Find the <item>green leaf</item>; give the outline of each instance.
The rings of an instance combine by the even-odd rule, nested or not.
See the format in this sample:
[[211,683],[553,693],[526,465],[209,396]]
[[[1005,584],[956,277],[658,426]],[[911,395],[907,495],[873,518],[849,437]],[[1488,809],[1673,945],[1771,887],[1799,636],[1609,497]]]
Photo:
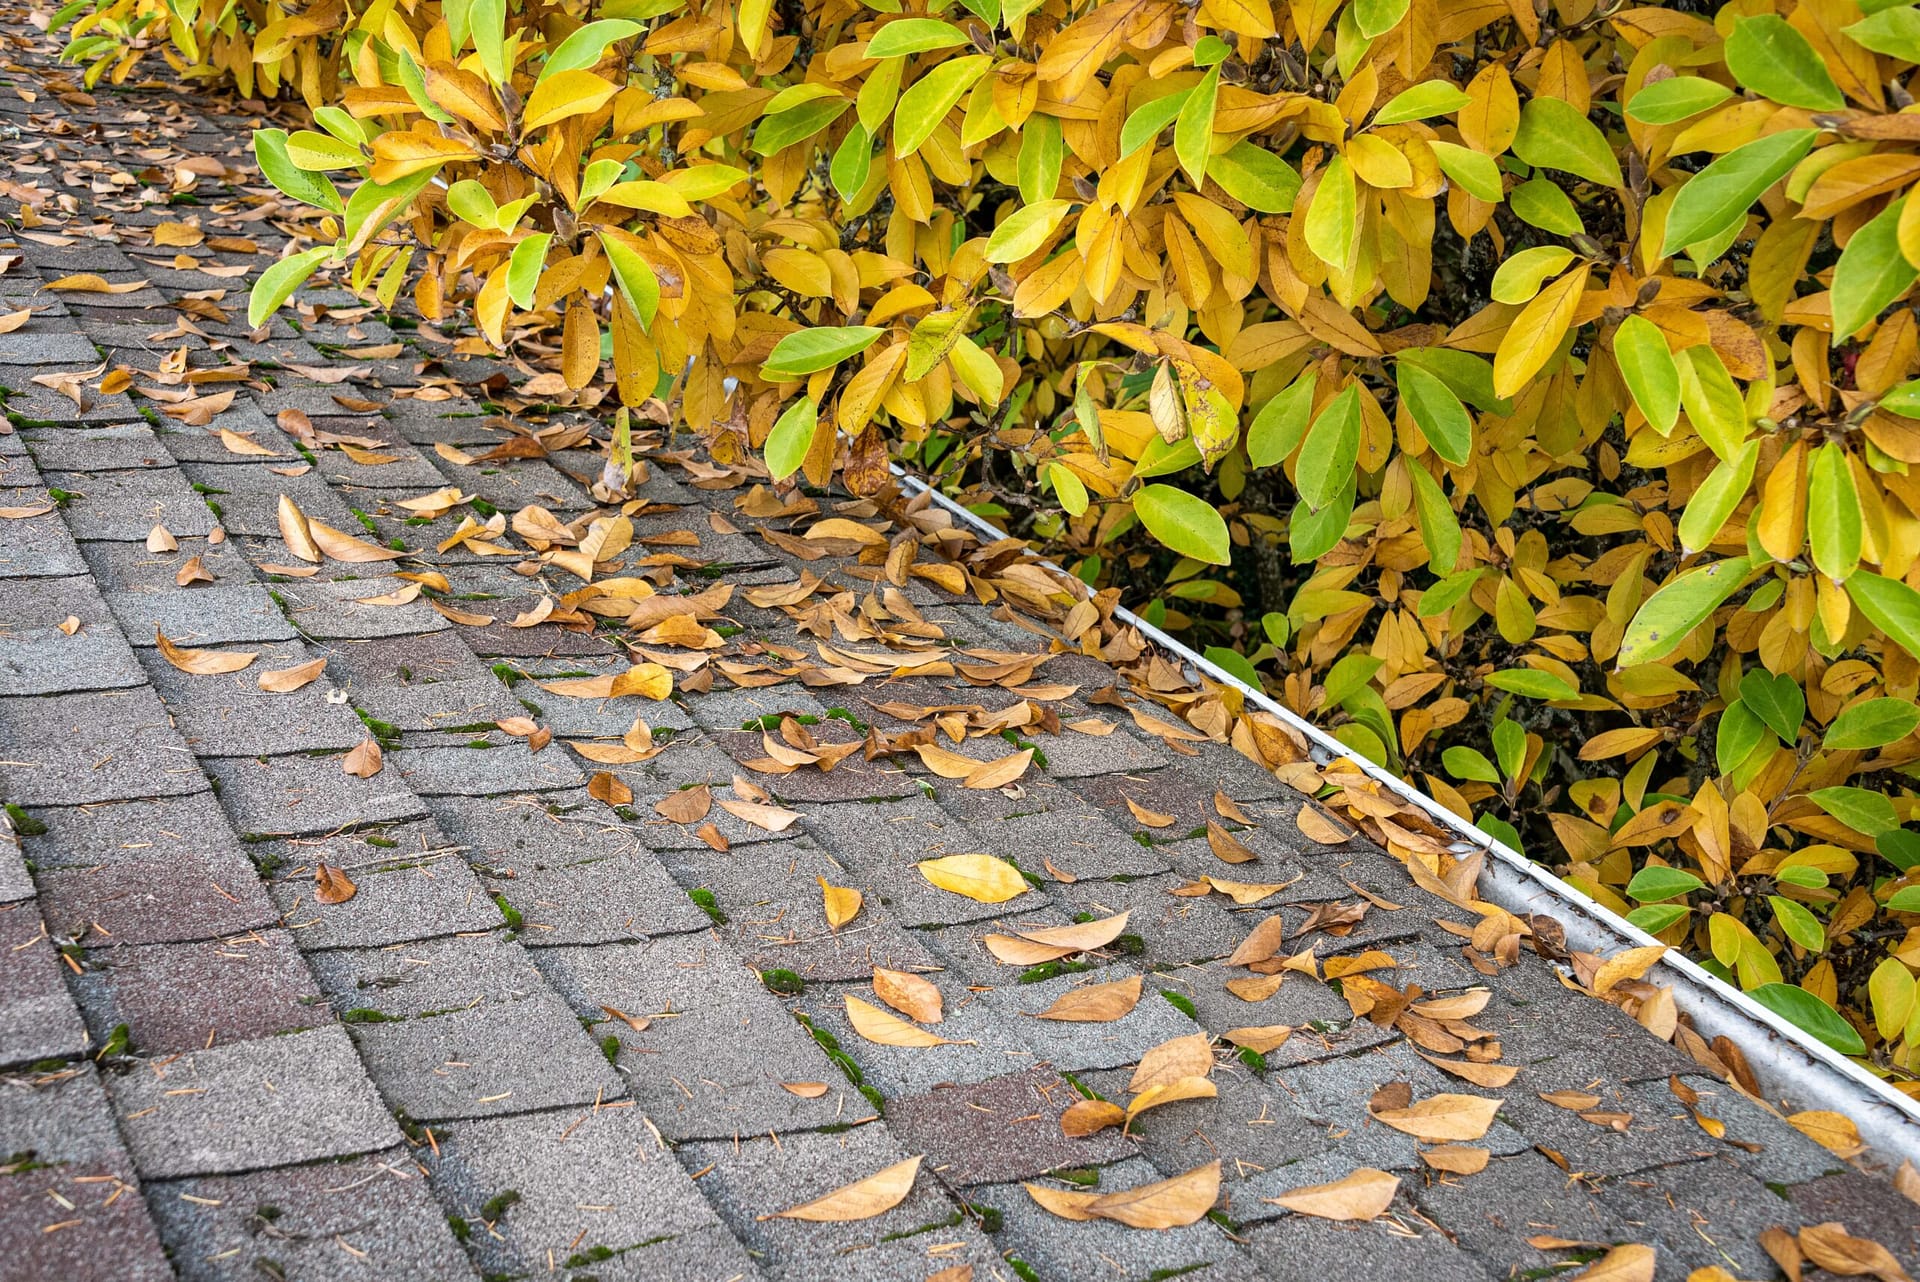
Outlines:
[[1504,415],[1511,414],[1514,408],[1511,400],[1495,395],[1491,365],[1484,357],[1448,348],[1422,347],[1401,349],[1395,356],[1397,365],[1416,365],[1441,380],[1459,399],[1485,412]]
[[1401,359],[1395,365],[1396,383],[1402,400],[1411,416],[1439,457],[1456,466],[1465,466],[1471,457],[1473,426],[1470,416],[1454,392],[1441,378],[1419,364]]
[[325,176],[301,170],[288,155],[288,133],[279,129],[258,129],[252,135],[254,152],[263,174],[278,190],[298,201],[338,214],[344,213],[344,203],[338,191]]
[[585,24],[565,38],[553,51],[542,68],[536,84],[561,71],[592,68],[600,61],[607,48],[616,42],[638,34],[643,30],[639,23],[623,19],[603,19]]
[[1234,47],[1216,35],[1205,35],[1194,45],[1192,53],[1194,65],[1201,68],[1209,68],[1223,62],[1234,54]]
[[1301,498],[1316,512],[1326,509],[1342,491],[1353,487],[1360,440],[1361,414],[1358,384],[1351,384],[1321,409],[1308,431],[1296,465],[1295,486]]
[[1622,187],[1623,179],[1616,157],[1604,134],[1576,107],[1562,99],[1536,96],[1522,110],[1519,127],[1512,144],[1512,153],[1531,166],[1565,171],[1607,187]]
[[1207,660],[1236,678],[1255,691],[1264,689],[1257,671],[1245,656],[1234,650],[1218,645],[1206,647],[1203,655]]
[[1295,507],[1290,517],[1289,528],[1290,555],[1294,564],[1302,564],[1317,561],[1340,543],[1352,518],[1356,491],[1355,477],[1350,473],[1346,485],[1327,507],[1317,513],[1301,504]]
[[1389,32],[1401,22],[1410,7],[1410,0],[1355,0],[1351,7],[1355,24],[1361,35],[1371,40]]
[[522,310],[531,309],[552,235],[544,232],[530,235],[516,244],[509,262],[508,279],[508,294],[511,301]]
[[1906,886],[1895,892],[1884,906],[1887,911],[1897,912],[1920,913],[1920,886]]
[[472,37],[488,80],[496,87],[508,83],[510,68],[506,47],[506,24],[507,0],[473,0],[468,14]]
[[1818,918],[1802,904],[1782,896],[1768,896],[1776,922],[1791,941],[1811,953],[1818,953],[1824,950],[1826,943],[1825,929]]
[[1772,733],[1763,721],[1741,702],[1735,702],[1727,707],[1719,717],[1716,731],[1715,758],[1720,772],[1731,775],[1740,770],[1747,761],[1764,744],[1770,745],[1774,742]]
[[1311,367],[1286,388],[1267,402],[1256,416],[1248,430],[1246,444],[1250,462],[1257,467],[1270,467],[1290,456],[1304,437],[1310,422],[1313,397],[1317,382],[1317,368]]
[[1354,252],[1356,238],[1357,192],[1353,173],[1344,156],[1335,156],[1328,162],[1306,215],[1304,234],[1309,249],[1327,265],[1338,270],[1345,270]]
[[1750,990],[1748,995],[1768,1009],[1838,1052],[1848,1055],[1864,1055],[1867,1050],[1858,1032],[1831,1006],[1803,988],[1783,983],[1766,983]]
[[1526,734],[1523,728],[1509,718],[1504,717],[1494,725],[1491,735],[1496,758],[1505,777],[1516,781],[1525,762],[1526,746]]
[[1530,225],[1558,235],[1571,236],[1586,234],[1584,223],[1567,194],[1556,184],[1546,178],[1535,178],[1516,187],[1508,196],[1508,204],[1515,216]]
[[1517,305],[1525,304],[1538,294],[1545,279],[1557,274],[1576,258],[1572,250],[1559,246],[1546,245],[1529,248],[1510,255],[1497,268],[1491,282],[1490,295],[1495,302]]
[[1689,554],[1707,547],[1729,519],[1750,488],[1757,463],[1760,441],[1756,439],[1748,441],[1732,459],[1720,461],[1688,502],[1678,526],[1678,531],[1683,548]]
[[1497,162],[1492,157],[1463,146],[1434,139],[1429,144],[1442,171],[1449,179],[1475,198],[1491,203],[1498,203],[1504,195],[1503,181]]
[[762,367],[762,374],[773,380],[782,381],[805,376],[831,367],[866,350],[884,333],[884,329],[868,326],[814,327],[788,334],[777,342]]
[[1448,573],[1457,563],[1462,545],[1462,535],[1458,520],[1439,482],[1420,464],[1409,461],[1408,469],[1412,482],[1416,518],[1429,554],[1429,566],[1437,573]]
[[896,107],[906,66],[905,59],[885,59],[868,74],[857,95],[858,120],[870,135],[877,138],[882,127]]
[[1636,406],[1652,426],[1663,436],[1669,434],[1677,423],[1680,404],[1680,374],[1663,331],[1646,318],[1635,315],[1623,320],[1614,335],[1613,350],[1623,378]]
[[1832,112],[1845,108],[1845,100],[1819,55],[1804,35],[1775,13],[1736,18],[1724,45],[1724,59],[1737,84],[1774,102],[1811,111]]
[[1883,832],[1876,837],[1876,848],[1879,854],[1903,872],[1909,872],[1920,866],[1920,834],[1903,828]]
[[1385,664],[1382,660],[1370,655],[1359,653],[1350,653],[1337,661],[1328,671],[1322,682],[1324,700],[1327,706],[1341,706],[1366,686]]
[[651,327],[657,311],[660,293],[658,279],[649,263],[635,250],[607,233],[601,233],[599,239],[609,261],[615,281],[621,293],[644,327]]
[[1064,159],[1064,147],[1060,123],[1056,117],[1036,113],[1029,116],[1022,132],[1017,167],[1018,184],[1022,199],[1029,204],[1053,197],[1059,185]]
[[1716,82],[1693,76],[1673,76],[1667,79],[1643,86],[1626,104],[1625,114],[1631,119],[1644,124],[1661,125],[1676,123],[1715,107],[1733,96],[1733,90]]
[[1689,570],[1659,589],[1643,603],[1624,631],[1616,663],[1620,669],[1658,660],[1673,651],[1691,631],[1740,588],[1752,566],[1747,557],[1736,557]]
[[333,250],[331,246],[323,246],[281,259],[265,270],[255,282],[249,294],[248,321],[250,326],[258,329],[318,267]]
[[1805,698],[1798,681],[1786,674],[1772,674],[1755,667],[1742,676],[1739,687],[1741,702],[1772,730],[1782,742],[1790,746],[1796,743],[1806,711]]
[[1444,613],[1467,597],[1473,586],[1483,574],[1484,570],[1476,568],[1462,571],[1448,576],[1423,592],[1418,603],[1417,611],[1418,617],[1427,618]]
[[1908,63],[1920,62],[1920,9],[1910,5],[1898,4],[1894,7],[1886,7],[1861,21],[1842,28],[1844,33],[1863,47]]
[[1813,561],[1820,572],[1836,583],[1844,583],[1858,569],[1862,551],[1863,525],[1860,501],[1844,446],[1825,443],[1814,454],[1810,471],[1807,505],[1807,526]]
[[1846,582],[1847,594],[1864,615],[1910,655],[1920,655],[1920,594],[1902,582],[1862,570],[1854,573]]
[[830,176],[835,189],[843,200],[850,200],[865,187],[871,170],[872,154],[872,140],[865,128],[856,121],[851,126],[836,151],[831,163]]
[[1061,198],[1025,204],[997,226],[989,236],[985,250],[986,261],[990,263],[1016,262],[1029,256],[1041,248],[1072,207],[1072,202]]
[[993,59],[990,55],[976,54],[941,62],[901,94],[893,115],[893,140],[895,157],[904,157],[916,151],[942,122],[960,99],[991,67]]
[[311,172],[358,168],[368,163],[368,157],[358,147],[326,134],[308,130],[300,130],[287,137],[285,147],[286,157],[299,169]]
[[1834,268],[1831,293],[1834,339],[1839,342],[1856,334],[1913,285],[1920,271],[1907,261],[1898,241],[1898,225],[1903,204],[1897,200],[1853,233]]
[[1290,211],[1302,183],[1300,176],[1287,162],[1248,141],[1242,141],[1225,152],[1212,156],[1208,165],[1207,175],[1234,199],[1256,211],[1264,213],[1281,213]]
[[840,117],[852,104],[844,98],[831,97],[812,100],[762,120],[755,130],[751,148],[758,155],[771,156],[822,131]]
[[1696,875],[1677,868],[1653,865],[1645,867],[1635,874],[1626,888],[1626,894],[1639,903],[1654,903],[1666,900],[1704,888],[1706,883]]
[[1806,865],[1785,864],[1775,869],[1775,880],[1782,884],[1794,886],[1805,889],[1823,889],[1828,883],[1828,876],[1818,868]]
[[1626,920],[1647,933],[1657,935],[1690,916],[1692,911],[1686,905],[1668,904],[1650,904],[1634,909],[1627,914]]
[[1734,149],[1692,176],[1680,189],[1668,210],[1661,254],[1669,257],[1691,246],[1717,238],[1744,221],[1750,206],[1806,156],[1819,135],[1817,129],[1787,130],[1762,137]]
[[963,332],[962,326],[971,314],[971,307],[936,311],[928,314],[916,323],[909,337],[909,347],[904,377],[907,382],[917,382],[950,354]]
[[1164,129],[1176,120],[1194,90],[1190,88],[1157,98],[1143,104],[1130,113],[1123,125],[1120,138],[1120,155],[1122,159],[1152,140]]
[[1495,672],[1485,677],[1485,683],[1492,688],[1526,697],[1547,700],[1572,700],[1580,698],[1580,692],[1555,675],[1531,668],[1519,668]]
[[1469,105],[1472,99],[1455,85],[1445,80],[1428,80],[1412,86],[1393,97],[1375,115],[1371,124],[1377,126],[1409,122],[1451,114]]
[[1899,741],[1920,728],[1920,708],[1907,700],[1884,697],[1868,700],[1844,709],[1828,727],[1821,746],[1829,750],[1869,750]]
[[1047,474],[1056,496],[1065,510],[1072,516],[1077,517],[1085,513],[1090,503],[1090,496],[1083,482],[1073,470],[1061,462],[1050,462],[1047,466]]
[[495,230],[498,213],[498,207],[491,194],[477,180],[465,179],[452,184],[446,192],[446,202],[449,210],[464,221],[483,230]]
[[810,451],[818,425],[817,407],[811,399],[803,397],[787,408],[773,426],[764,446],[766,464],[775,481],[784,481],[798,470]]
[[1174,150],[1183,171],[1196,191],[1202,187],[1208,170],[1213,136],[1213,128],[1220,73],[1217,66],[1208,70],[1200,83],[1187,98],[1176,119],[1174,129]]
[[1681,401],[1691,426],[1717,457],[1724,460],[1736,457],[1746,440],[1748,428],[1747,408],[1742,394],[1711,345],[1703,344],[1682,350],[1676,359]]
[[1442,764],[1451,776],[1457,779],[1498,785],[1503,781],[1499,771],[1482,753],[1468,746],[1456,745],[1446,749],[1442,754]]
[[1881,793],[1853,786],[1833,786],[1810,792],[1809,797],[1829,815],[1857,831],[1871,837],[1899,827],[1899,819],[1889,798]]
[[1172,486],[1157,483],[1142,487],[1133,495],[1133,507],[1143,526],[1161,543],[1181,555],[1210,564],[1225,565],[1231,561],[1231,544],[1225,520],[1214,506],[1201,498]]
[[952,24],[934,19],[909,17],[896,19],[884,25],[868,44],[864,56],[869,59],[882,59],[956,47],[969,43],[966,33]]

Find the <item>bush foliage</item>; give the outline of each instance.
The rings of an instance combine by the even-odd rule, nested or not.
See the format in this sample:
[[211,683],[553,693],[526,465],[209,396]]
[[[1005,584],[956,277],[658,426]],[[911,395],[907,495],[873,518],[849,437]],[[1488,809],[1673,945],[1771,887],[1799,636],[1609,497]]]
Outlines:
[[306,99],[313,128],[256,134],[262,170],[286,195],[327,212],[322,240],[267,272],[252,299],[257,324],[323,265],[342,266],[355,290],[554,361],[563,386],[638,408],[657,397],[724,462],[762,456],[772,477],[876,493],[901,458],[1104,585],[1119,584],[1243,675],[1815,1032],[1905,1084],[1920,1046],[1920,841],[1910,780],[1919,755],[1920,327],[1906,298],[1920,273],[1920,114],[1912,110],[1920,8],[1879,0],[1736,0],[1724,6],[1601,7],[1593,0],[963,0],[912,12],[921,0],[613,0],[586,16],[558,4],[492,0],[197,9],[178,0],[118,0],[75,21],[70,53],[93,77],[123,77],[151,44],[188,73]]

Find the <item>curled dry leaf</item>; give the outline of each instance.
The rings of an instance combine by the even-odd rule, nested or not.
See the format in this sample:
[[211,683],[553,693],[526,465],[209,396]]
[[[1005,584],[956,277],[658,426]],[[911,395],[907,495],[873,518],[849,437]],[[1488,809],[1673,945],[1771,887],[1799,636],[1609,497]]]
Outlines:
[[1490,1127],[1502,1100],[1494,1098],[1442,1093],[1404,1107],[1369,1110],[1372,1117],[1383,1124],[1427,1142],[1471,1141],[1482,1138]]
[[176,645],[156,628],[156,645],[165,659],[178,670],[196,675],[214,675],[232,673],[246,668],[258,657],[256,652],[232,652],[183,648]]
[[1873,1276],[1884,1282],[1914,1282],[1911,1277],[1887,1248],[1876,1241],[1850,1235],[1842,1223],[1826,1222],[1801,1229],[1797,1244],[1808,1260],[1818,1267],[1842,1276]]
[[68,615],[57,627],[62,633],[70,637],[76,635],[82,628],[84,622],[76,615]]
[[392,560],[411,555],[405,551],[382,547],[334,528],[311,518],[306,518],[307,529],[314,544],[328,557],[344,563],[370,563]]
[[1140,1060],[1129,1082],[1128,1089],[1130,1093],[1141,1093],[1158,1084],[1163,1084],[1194,1076],[1205,1077],[1210,1074],[1214,1063],[1211,1040],[1206,1033],[1195,1033],[1170,1040],[1151,1049]]
[[950,1044],[972,1044],[971,1042],[957,1043],[921,1029],[863,1000],[849,994],[844,996],[847,1017],[855,1032],[867,1040],[876,1044],[900,1047],[921,1048]]
[[779,1083],[783,1089],[801,1098],[810,1099],[818,1098],[825,1095],[830,1088],[826,1082],[809,1081],[807,1082],[785,1082]]
[[1852,1120],[1839,1113],[1827,1110],[1807,1110],[1790,1115],[1787,1120],[1804,1134],[1838,1156],[1848,1159],[1860,1153],[1864,1146],[1858,1128]]
[[1464,1145],[1446,1144],[1424,1150],[1421,1154],[1423,1160],[1430,1168],[1449,1174],[1469,1175],[1476,1174],[1485,1169],[1490,1158],[1490,1150]]
[[315,898],[320,904],[332,905],[346,902],[356,894],[358,888],[344,870],[323,862],[315,866]]
[[1126,805],[1136,820],[1146,827],[1157,829],[1169,827],[1175,823],[1175,816],[1154,811],[1137,803],[1123,795]]
[[1021,873],[1008,862],[983,853],[973,853],[948,856],[921,861],[916,865],[924,878],[937,887],[982,903],[999,903],[1008,901],[1027,891],[1030,887]]
[[1061,1116],[1062,1134],[1070,1138],[1078,1138],[1094,1134],[1109,1128],[1124,1125],[1128,1119],[1127,1111],[1110,1101],[1097,1099],[1081,1099],[1069,1106]]
[[1470,1060],[1452,1060],[1417,1052],[1430,1063],[1451,1075],[1485,1088],[1499,1089],[1509,1085],[1521,1069],[1516,1065]]
[[1262,1055],[1281,1046],[1288,1040],[1295,1030],[1292,1025],[1269,1025],[1265,1026],[1249,1026],[1232,1029],[1223,1034],[1223,1038],[1235,1045]]
[[158,554],[176,551],[179,545],[176,538],[162,525],[155,525],[147,537],[145,545],[149,552]]
[[1624,1244],[1614,1247],[1579,1273],[1572,1275],[1568,1282],[1652,1282],[1655,1275],[1656,1253],[1653,1247],[1640,1244]]
[[802,817],[799,812],[777,806],[730,799],[718,799],[718,803],[724,810],[752,826],[771,832],[782,832]]
[[588,791],[592,798],[611,806],[623,806],[634,800],[631,788],[611,772],[599,771],[589,776]]
[[853,920],[861,909],[863,897],[860,891],[852,888],[833,886],[822,877],[816,877],[822,891],[825,915],[830,928],[835,930]]
[[1191,1225],[1206,1215],[1218,1198],[1221,1179],[1221,1164],[1217,1161],[1173,1178],[1125,1190],[1099,1194],[1061,1190],[1031,1183],[1023,1185],[1036,1202],[1049,1212],[1066,1219],[1080,1221],[1106,1219],[1139,1229],[1166,1229]]
[[1029,748],[980,766],[963,779],[963,788],[971,790],[992,790],[1008,786],[1023,776],[1033,759],[1034,749]]
[[1597,1108],[1603,1100],[1601,1096],[1587,1092],[1572,1090],[1558,1090],[1549,1092],[1538,1092],[1538,1098],[1557,1107],[1571,1111],[1578,1112]]
[[280,533],[290,552],[301,560],[316,564],[325,559],[310,530],[308,519],[291,498],[283,494],[279,498],[276,515]]
[[1078,952],[1097,950],[1113,942],[1124,932],[1130,914],[1128,910],[1107,918],[1067,926],[1020,932],[1014,936],[991,934],[984,937],[983,943],[998,960],[1010,965],[1031,966],[1066,957]]
[[1591,988],[1595,995],[1604,996],[1622,981],[1640,979],[1668,950],[1667,945],[1650,945],[1624,951],[1610,958],[1599,967],[1592,980]]
[[1222,790],[1217,790],[1212,800],[1216,813],[1223,819],[1250,827],[1253,826],[1253,820],[1229,797]]
[[897,1206],[910,1192],[922,1160],[921,1156],[915,1156],[809,1202],[757,1219],[784,1218],[833,1223],[858,1221],[873,1218]]
[[1262,1200],[1308,1216],[1337,1221],[1371,1221],[1386,1211],[1399,1188],[1400,1178],[1372,1168],[1360,1168],[1342,1179],[1331,1183],[1301,1187],[1284,1194]]
[[1296,825],[1301,833],[1317,843],[1325,845],[1340,845],[1351,839],[1354,833],[1329,817],[1312,805],[1303,805],[1296,817]]
[[1270,897],[1299,880],[1299,875],[1281,883],[1246,883],[1208,876],[1203,883],[1228,897],[1237,905],[1248,906]]
[[363,778],[370,778],[382,769],[383,755],[378,742],[370,738],[363,741],[348,752],[342,761],[342,769],[347,774]]
[[619,1009],[602,1004],[601,1009],[611,1019],[615,1019],[624,1023],[637,1033],[645,1031],[651,1026],[651,1021],[648,1017],[631,1015]]
[[187,587],[203,583],[211,583],[216,581],[214,574],[207,568],[201,555],[196,554],[189,557],[175,573],[175,584],[180,587]]
[[889,1006],[916,1022],[928,1024],[940,1023],[943,1017],[943,999],[940,990],[930,981],[918,975],[876,966],[873,973],[873,986],[876,995]]
[[261,690],[272,693],[288,693],[296,691],[315,681],[324,672],[325,658],[316,658],[287,669],[264,671],[258,675],[257,684]]
[[1256,861],[1259,856],[1218,822],[1210,820],[1205,824],[1209,846],[1216,857],[1229,864],[1239,864]]
[[1159,1106],[1188,1100],[1216,1098],[1218,1093],[1216,1085],[1206,1076],[1193,1075],[1155,1083],[1139,1093],[1129,1102],[1126,1111],[1128,1125],[1137,1116]]
[[1045,1010],[1037,1013],[1036,1018],[1070,1022],[1111,1022],[1127,1015],[1137,1006],[1142,992],[1143,978],[1138,974],[1127,979],[1072,988],[1065,992]]

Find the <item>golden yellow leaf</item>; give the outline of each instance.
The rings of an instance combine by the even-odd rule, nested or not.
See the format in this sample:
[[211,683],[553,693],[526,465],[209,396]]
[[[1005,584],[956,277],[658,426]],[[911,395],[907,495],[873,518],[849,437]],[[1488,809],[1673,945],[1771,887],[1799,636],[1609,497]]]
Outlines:
[[156,646],[170,665],[184,672],[197,675],[215,675],[236,672],[248,666],[258,657],[257,652],[237,652],[183,648],[176,645],[156,627]]
[[900,1204],[911,1190],[922,1160],[921,1156],[914,1156],[809,1202],[758,1219],[783,1218],[832,1223],[859,1221],[873,1218]]
[[1400,1178],[1372,1168],[1360,1168],[1342,1179],[1331,1183],[1300,1187],[1275,1197],[1261,1199],[1301,1214],[1336,1221],[1371,1221],[1387,1210],[1399,1188]]
[[881,1045],[908,1048],[928,1048],[949,1044],[961,1044],[926,1031],[849,993],[843,996],[848,1019],[855,1032],[868,1041]]
[[262,671],[257,678],[257,685],[264,691],[275,693],[287,693],[299,690],[314,681],[324,672],[325,658],[316,658],[283,670]]
[[921,861],[916,865],[924,878],[935,886],[983,903],[1003,903],[1029,890],[1028,882],[1010,863],[987,854],[975,853],[947,856]]
[[859,912],[863,901],[862,893],[856,889],[830,885],[822,876],[817,879],[822,891],[825,914],[830,928],[834,930],[854,919]]
[[919,1023],[938,1024],[943,1019],[943,998],[937,986],[921,976],[876,966],[873,972],[873,985],[876,996],[896,1011]]

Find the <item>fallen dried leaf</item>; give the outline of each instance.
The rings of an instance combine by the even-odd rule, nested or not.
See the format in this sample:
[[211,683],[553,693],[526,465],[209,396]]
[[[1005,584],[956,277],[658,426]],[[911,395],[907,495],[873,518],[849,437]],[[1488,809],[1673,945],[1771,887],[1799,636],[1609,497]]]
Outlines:
[[1571,1275],[1569,1282],[1652,1282],[1655,1275],[1656,1255],[1654,1248],[1639,1244],[1625,1244],[1616,1246],[1579,1273]]
[[1384,1213],[1397,1193],[1400,1182],[1399,1178],[1373,1168],[1360,1168],[1342,1179],[1331,1183],[1301,1187],[1284,1194],[1262,1200],[1308,1216],[1337,1221],[1369,1221]]
[[283,670],[262,671],[257,678],[258,687],[262,690],[273,693],[287,693],[296,691],[313,682],[324,672],[325,658],[317,658]]
[[1490,1150],[1455,1144],[1447,1144],[1423,1150],[1421,1154],[1422,1158],[1431,1168],[1447,1173],[1465,1175],[1476,1174],[1485,1169],[1490,1158]]
[[718,803],[724,810],[752,826],[771,832],[782,832],[802,817],[799,812],[776,806],[729,799],[718,799]]
[[663,817],[675,823],[690,824],[704,819],[711,810],[712,797],[709,785],[702,784],[673,793],[655,803],[653,809]]
[[633,794],[630,787],[610,772],[600,771],[591,775],[588,784],[589,796],[611,806],[625,806],[633,800]]
[[818,1098],[826,1094],[830,1088],[826,1082],[782,1082],[782,1088],[799,1097],[809,1099]]
[[315,898],[321,904],[332,905],[346,902],[356,894],[358,888],[344,870],[323,862],[316,865],[315,874],[316,885]]
[[940,990],[930,981],[918,975],[876,966],[873,973],[874,993],[886,1004],[907,1017],[920,1023],[937,1024],[943,1019],[943,1000]]
[[155,525],[147,537],[145,545],[148,551],[156,554],[172,552],[178,549],[177,539],[162,525]]
[[183,648],[176,645],[156,628],[156,645],[165,659],[178,670],[197,675],[213,675],[231,673],[244,669],[258,657],[257,652],[233,652]]
[[1027,881],[1010,863],[983,853],[946,856],[922,861],[916,865],[924,878],[934,886],[982,903],[999,903],[1009,901],[1030,889]]
[[1060,1190],[1027,1182],[1024,1187],[1040,1206],[1059,1217],[1079,1221],[1106,1219],[1140,1229],[1164,1229],[1191,1225],[1206,1215],[1218,1198],[1221,1179],[1221,1164],[1217,1161],[1175,1177],[1131,1189],[1101,1194]]
[[1910,1276],[1886,1247],[1873,1240],[1851,1236],[1839,1222],[1827,1222],[1800,1229],[1797,1244],[1813,1264],[1832,1273],[1849,1276],[1871,1275],[1885,1282],[1914,1282]]
[[910,1192],[922,1160],[921,1156],[915,1156],[809,1202],[758,1219],[785,1218],[834,1223],[865,1220],[880,1215],[902,1202]]
[[1481,1139],[1490,1127],[1501,1103],[1501,1099],[1454,1094],[1437,1094],[1406,1107],[1370,1110],[1372,1117],[1383,1124],[1428,1142],[1467,1141]]
[[1111,1127],[1124,1125],[1127,1120],[1127,1111],[1110,1101],[1095,1099],[1080,1099],[1067,1108],[1061,1118],[1062,1133],[1069,1138],[1078,1138],[1097,1133]]
[[1111,1022],[1127,1015],[1137,1006],[1142,992],[1143,978],[1137,974],[1127,979],[1072,988],[1066,991],[1045,1010],[1037,1013],[1036,1018],[1072,1022]]
[[1196,1033],[1169,1040],[1149,1050],[1140,1060],[1129,1082],[1129,1093],[1141,1093],[1155,1086],[1194,1076],[1205,1077],[1209,1075],[1214,1064],[1211,1040],[1206,1033]]
[[370,778],[382,769],[383,756],[379,743],[370,737],[357,745],[347,753],[342,762],[343,772],[362,778]]
[[865,1039],[876,1044],[909,1048],[926,1048],[949,1044],[973,1044],[969,1042],[956,1043],[920,1028],[850,994],[845,994],[844,1000],[847,1017],[855,1032]]
[[855,918],[859,912],[863,901],[862,893],[856,889],[831,885],[822,877],[816,877],[823,894],[824,910],[830,929],[835,930]]

